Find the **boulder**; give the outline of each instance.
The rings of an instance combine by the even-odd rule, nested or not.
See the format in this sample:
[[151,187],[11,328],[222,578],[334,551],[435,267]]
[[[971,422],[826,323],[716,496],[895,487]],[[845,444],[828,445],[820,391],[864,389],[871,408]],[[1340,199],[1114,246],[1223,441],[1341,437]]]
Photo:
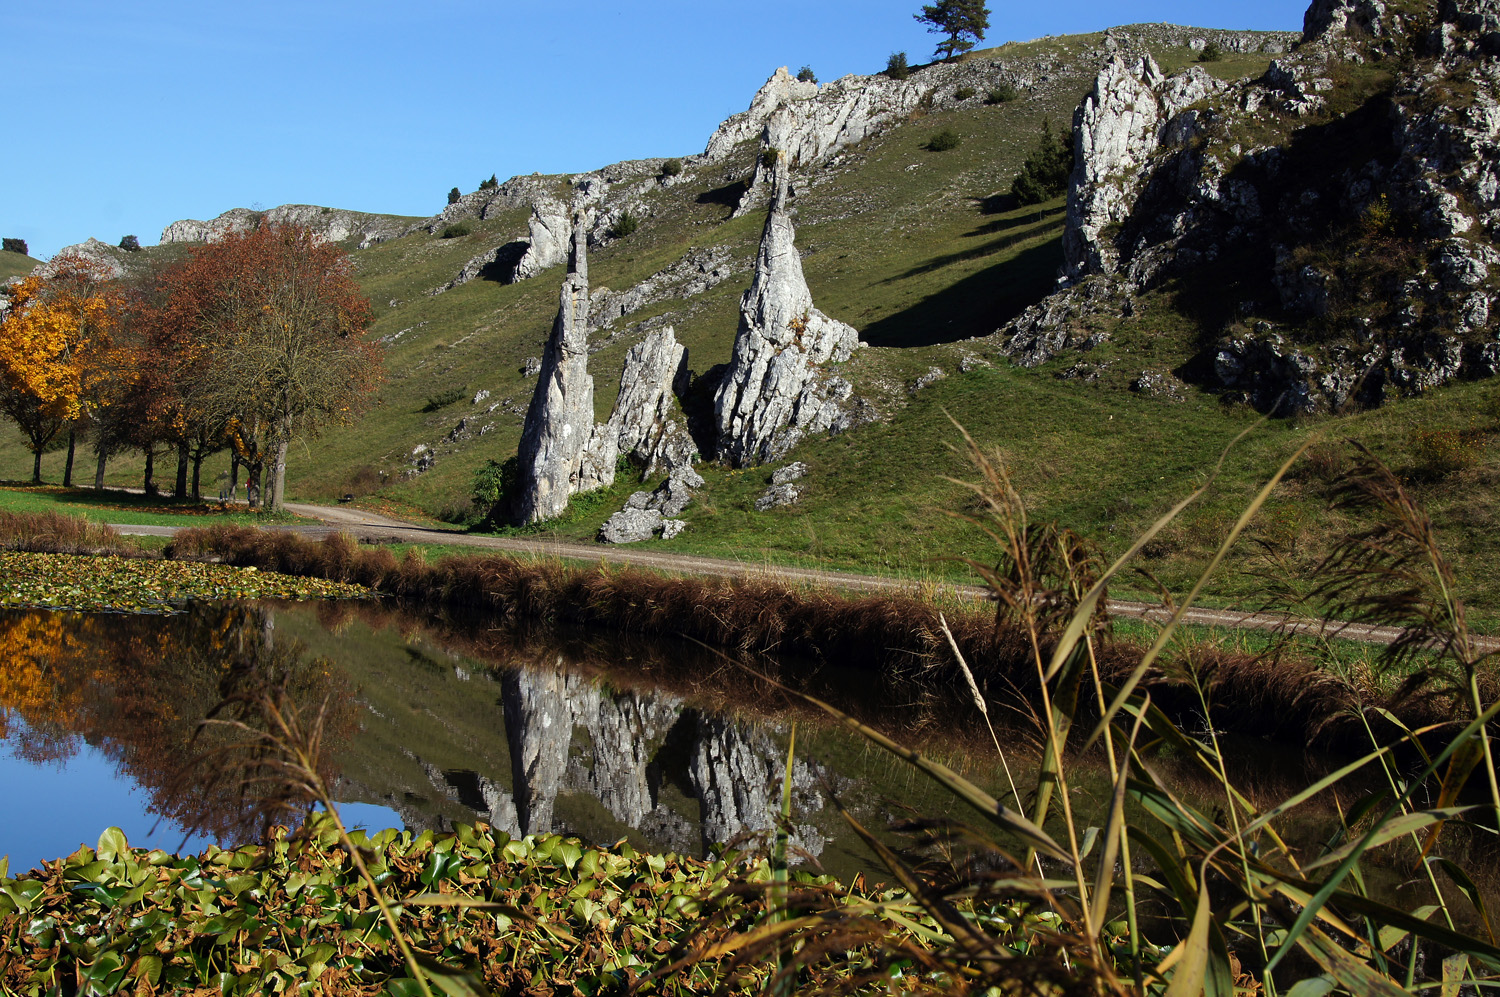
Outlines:
[[407,233],[408,225],[395,217],[303,204],[285,204],[263,212],[242,208],[234,208],[208,221],[185,219],[171,223],[164,229],[159,240],[161,244],[178,243],[211,242],[233,232],[248,231],[263,220],[273,224],[295,224],[308,229],[325,242],[342,242],[357,238],[360,249]]
[[804,277],[789,208],[789,169],[784,156],[777,156],[774,196],[759,247],[752,284],[742,299],[739,324],[730,364],[715,395],[714,408],[718,431],[718,455],[735,466],[774,461],[790,449],[804,434],[834,427],[853,388],[845,380],[823,377],[821,364],[845,361],[861,344],[855,329],[816,310]]
[[606,543],[621,544],[638,542],[650,539],[663,528],[663,516],[659,510],[632,507],[628,507],[611,516],[601,527],[599,540]]
[[808,467],[805,463],[798,461],[777,469],[773,472],[771,480],[773,485],[782,485],[803,478],[808,472]]
[[125,256],[125,252],[91,237],[83,243],[67,246],[58,251],[49,261],[40,264],[33,269],[32,275],[47,278],[54,276],[57,271],[56,263],[63,257],[78,257],[90,262],[97,273],[97,280],[114,280],[123,277],[127,271],[119,258]]
[[801,492],[796,486],[790,483],[778,483],[771,486],[756,499],[754,506],[756,511],[766,511],[772,508],[794,504],[800,500]]

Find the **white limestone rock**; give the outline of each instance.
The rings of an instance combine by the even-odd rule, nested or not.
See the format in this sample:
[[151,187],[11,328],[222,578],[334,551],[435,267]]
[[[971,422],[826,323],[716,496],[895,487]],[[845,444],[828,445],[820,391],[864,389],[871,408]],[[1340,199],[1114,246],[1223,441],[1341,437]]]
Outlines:
[[601,542],[616,544],[634,543],[650,539],[662,530],[663,522],[662,513],[656,509],[627,507],[611,516],[601,527],[599,538]]
[[788,164],[779,156],[774,179],[774,196],[760,244],[753,281],[744,295],[732,359],[715,396],[718,457],[736,466],[777,460],[805,434],[833,427],[852,389],[845,380],[826,377],[820,369],[824,363],[845,361],[861,344],[855,329],[816,310],[802,270],[788,204],[789,189]]
[[64,257],[78,257],[97,265],[100,280],[114,280],[124,276],[127,271],[122,262],[125,252],[94,238],[91,238],[82,243],[64,247],[55,254],[52,259],[37,266],[32,270],[32,275],[49,278],[56,274],[58,261]]
[[565,509],[570,495],[609,483],[613,478],[614,455],[609,453],[610,434],[598,432],[593,422],[593,381],[587,370],[587,319],[588,297],[586,217],[573,227],[573,248],[568,273],[561,288],[559,310],[539,371],[539,378],[525,421],[519,451],[521,482],[515,517],[522,524],[553,519]]
[[1149,54],[1131,62],[1115,53],[1100,71],[1093,90],[1076,112],[1074,123],[1075,165],[1069,184],[1066,227],[1064,232],[1065,276],[1072,282],[1092,273],[1110,273],[1115,269],[1119,252],[1103,233],[1125,221],[1144,185],[1137,176],[1171,132],[1178,143],[1185,141],[1190,123],[1182,120],[1172,129],[1174,116],[1191,105],[1223,90],[1225,85],[1196,66],[1177,76],[1165,77]]
[[[533,204],[533,212],[529,222],[529,245],[515,267],[512,279],[516,281],[527,279],[568,259],[570,241],[575,241],[572,215],[566,205],[554,198],[540,198]],[[585,299],[582,329],[586,329],[588,304]]]
[[405,234],[408,228],[406,223],[394,217],[305,204],[284,204],[261,213],[243,208],[232,209],[208,221],[186,219],[171,223],[162,231],[160,244],[207,242],[214,241],[232,232],[249,231],[260,219],[273,224],[294,224],[307,228],[325,242],[343,242],[357,238],[360,249]]
[[653,331],[627,352],[618,396],[608,425],[613,433],[617,453],[634,456],[643,467],[642,479],[654,475],[662,467],[672,470],[689,466],[697,448],[687,431],[677,400],[688,389],[687,349],[677,342],[673,328],[666,326]]

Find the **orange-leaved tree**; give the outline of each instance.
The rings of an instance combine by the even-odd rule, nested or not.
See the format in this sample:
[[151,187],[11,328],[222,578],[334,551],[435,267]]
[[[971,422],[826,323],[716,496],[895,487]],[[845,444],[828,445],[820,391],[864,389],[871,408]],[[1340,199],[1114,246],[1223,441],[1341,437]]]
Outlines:
[[294,433],[317,431],[324,423],[349,421],[366,406],[384,375],[379,349],[361,335],[373,316],[368,301],[355,283],[349,255],[300,226],[262,224],[253,230],[229,234],[193,250],[187,260],[163,275],[167,298],[163,309],[166,334],[181,345],[178,377],[188,388],[196,410],[234,418],[239,434],[263,432],[272,464],[266,505],[277,510],[284,504],[286,453]]
[[47,276],[30,275],[11,290],[11,305],[0,325],[0,410],[18,424],[34,457],[32,482],[41,482],[41,454],[63,428],[89,418],[113,396],[116,385],[133,377],[134,361],[114,343],[123,301],[103,264],[82,256],[66,255],[50,261]]

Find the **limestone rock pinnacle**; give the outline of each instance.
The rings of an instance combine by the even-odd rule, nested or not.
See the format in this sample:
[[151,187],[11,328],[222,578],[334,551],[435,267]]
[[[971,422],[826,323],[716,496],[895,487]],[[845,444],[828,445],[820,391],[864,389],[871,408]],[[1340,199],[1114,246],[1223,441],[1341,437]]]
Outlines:
[[759,248],[752,285],[744,295],[732,358],[715,397],[719,457],[736,466],[777,460],[806,433],[829,429],[842,413],[839,403],[849,396],[848,382],[824,376],[818,365],[845,361],[860,345],[857,330],[816,310],[804,277],[789,208],[789,166],[780,155],[773,170],[774,195]]

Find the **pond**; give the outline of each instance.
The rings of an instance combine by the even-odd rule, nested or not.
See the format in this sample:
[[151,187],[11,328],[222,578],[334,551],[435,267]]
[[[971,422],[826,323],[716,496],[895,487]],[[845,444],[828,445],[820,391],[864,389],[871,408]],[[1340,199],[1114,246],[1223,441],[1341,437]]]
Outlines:
[[[0,612],[0,643],[9,665],[0,685],[0,773],[19,819],[0,825],[0,849],[16,872],[93,842],[107,825],[121,826],[134,844],[195,851],[208,841],[231,845],[259,837],[258,817],[231,779],[208,777],[194,757],[225,744],[229,732],[213,729],[194,742],[196,725],[227,695],[266,678],[286,686],[304,706],[328,702],[325,770],[344,816],[357,826],[444,830],[481,820],[514,835],[560,831],[605,844],[626,838],[639,847],[701,855],[718,842],[749,842],[773,828],[794,724],[793,797],[794,846],[835,876],[877,871],[878,864],[838,815],[835,799],[873,827],[910,813],[942,813],[946,801],[926,780],[713,651],[685,642],[642,642],[612,634],[493,630],[481,619],[437,618],[377,603],[198,603],[175,615],[86,614],[42,611]],[[896,736],[910,737],[997,794],[1004,792],[993,750],[976,714],[910,683],[878,681],[856,668],[784,658],[774,668]]]

